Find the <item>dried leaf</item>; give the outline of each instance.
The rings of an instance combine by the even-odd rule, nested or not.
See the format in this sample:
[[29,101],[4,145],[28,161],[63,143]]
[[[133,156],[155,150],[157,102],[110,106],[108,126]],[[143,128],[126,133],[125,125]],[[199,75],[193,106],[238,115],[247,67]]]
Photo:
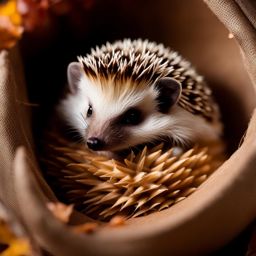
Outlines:
[[50,12],[48,12],[49,6],[50,4],[48,0],[40,0],[36,1],[32,0],[17,0],[17,8],[23,19],[23,25],[26,31],[31,31],[36,29],[37,28],[44,29],[44,27],[49,26],[50,22]]
[[55,203],[51,202],[48,202],[47,205],[48,208],[53,214],[56,218],[65,223],[69,223],[68,222],[73,211],[74,204],[69,205],[65,205],[65,204],[59,202]]
[[1,256],[28,256],[32,255],[31,252],[30,244],[28,240],[28,239],[21,237],[17,237],[14,233],[10,227],[7,222],[0,218],[0,252]]
[[17,4],[15,0],[10,0],[3,4],[0,4],[0,50],[4,49],[8,49],[12,47],[16,44],[17,40],[21,38],[22,32],[23,34],[22,20],[21,16],[17,10]]
[[18,238],[10,241],[8,248],[1,253],[1,256],[28,256],[32,255],[31,252],[29,244],[27,239]]

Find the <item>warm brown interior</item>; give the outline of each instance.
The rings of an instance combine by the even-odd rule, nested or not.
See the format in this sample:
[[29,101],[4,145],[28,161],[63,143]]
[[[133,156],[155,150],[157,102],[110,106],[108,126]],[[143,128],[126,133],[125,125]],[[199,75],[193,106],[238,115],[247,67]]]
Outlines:
[[[86,21],[88,30],[79,32],[79,37],[69,27],[59,34],[48,46],[37,51],[26,47],[28,38],[24,40],[23,52],[25,65],[25,69],[29,90],[29,97],[31,102],[40,104],[40,107],[33,110],[35,140],[39,140],[39,136],[52,107],[65,83],[66,66],[70,61],[74,60],[76,55],[85,53],[94,45],[126,37],[135,38],[139,37],[160,42],[177,50],[195,65],[200,74],[204,75],[212,88],[220,105],[225,127],[225,137],[228,143],[228,150],[230,154],[236,149],[247,126],[252,110],[255,105],[255,95],[247,75],[244,69],[238,47],[233,39],[228,39],[228,32],[212,13],[207,8],[201,0],[177,0],[173,1],[163,0],[158,1],[156,6],[155,1],[132,1],[131,8],[111,0],[102,2],[92,12]],[[160,219],[166,211],[145,217],[131,220],[131,225],[111,236],[133,236],[132,228],[139,223],[149,224],[154,222],[155,218]],[[192,199],[186,204],[179,204],[168,210],[169,218],[176,218],[178,226],[185,209],[194,203]],[[158,228],[164,229],[165,223],[159,222]],[[101,237],[106,237],[110,233],[102,231]],[[149,236],[152,229],[148,228]],[[146,233],[144,228],[141,236]]]

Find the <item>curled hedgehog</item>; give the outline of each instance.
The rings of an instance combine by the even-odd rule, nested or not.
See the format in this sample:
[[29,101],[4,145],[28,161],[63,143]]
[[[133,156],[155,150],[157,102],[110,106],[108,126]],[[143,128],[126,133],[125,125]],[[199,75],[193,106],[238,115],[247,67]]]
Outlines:
[[182,148],[197,144],[205,145],[220,139],[222,132],[218,107],[213,98],[211,91],[201,76],[197,74],[189,62],[184,59],[176,52],[159,44],[140,39],[136,40],[125,39],[125,40],[106,44],[90,51],[92,52],[84,57],[78,57],[78,62],[70,63],[67,70],[69,91],[58,105],[58,111],[64,122],[77,131],[84,140],[89,149],[102,153],[113,155],[117,155],[126,150],[141,145],[163,141]]

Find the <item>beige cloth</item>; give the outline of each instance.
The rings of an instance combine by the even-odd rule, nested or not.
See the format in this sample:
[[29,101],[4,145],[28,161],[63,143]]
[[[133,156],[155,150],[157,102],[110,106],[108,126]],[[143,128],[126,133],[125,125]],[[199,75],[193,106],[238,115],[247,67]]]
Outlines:
[[[254,219],[256,211],[256,174],[254,170],[256,165],[256,146],[255,142],[256,122],[256,113],[253,117],[243,145],[232,156],[198,191],[182,202],[165,211],[129,221],[127,225],[119,228],[107,228],[93,235],[78,236],[65,226],[57,221],[45,207],[45,201],[49,199],[55,200],[54,196],[42,177],[38,169],[33,152],[34,147],[30,129],[29,106],[27,106],[26,91],[21,67],[16,49],[9,52],[3,50],[0,54],[0,168],[1,173],[0,186],[0,198],[19,215],[32,236],[38,244],[54,255],[68,256],[73,255],[161,255],[165,254],[178,255],[197,255],[215,250],[237,235],[240,231]],[[228,0],[207,0],[207,4],[235,37],[241,47],[247,70],[256,89],[256,46],[255,5],[253,0],[236,1]],[[194,1],[195,7],[198,5],[213,21],[210,13],[205,9],[199,1]],[[244,83],[243,91],[250,91],[251,97],[255,97],[248,83]],[[189,1],[176,1],[184,5],[179,10],[183,13]],[[238,69],[232,76],[245,76]],[[26,146],[19,149],[14,161],[15,152],[19,145]],[[229,48],[227,46],[227,51],[222,51],[223,60]],[[159,1],[159,5],[165,6],[165,1]],[[235,82],[232,78],[227,76],[227,80],[223,82],[228,84],[229,78]],[[241,88],[237,86],[234,90],[240,92]],[[195,23],[195,30],[200,25]],[[220,26],[217,22],[213,22],[216,26]],[[249,101],[245,99],[241,105]],[[223,45],[218,45],[221,51]],[[206,73],[211,74],[211,68]],[[241,67],[240,62],[236,67]],[[196,15],[192,11],[190,15]],[[214,29],[212,26],[206,29]]]
[[233,1],[223,0],[207,0],[205,1],[212,10],[224,24],[227,28],[234,36],[241,47],[242,51],[247,70],[255,87],[256,87],[256,31],[256,2],[252,0],[237,0]]
[[[11,52],[3,51],[0,54],[0,100],[1,104],[0,113],[0,163],[1,176],[0,197],[6,204],[15,209],[17,207],[16,194],[13,182],[13,173],[12,168],[15,151],[21,145],[25,146],[31,159],[34,159],[33,148],[34,148],[30,125],[30,106],[29,106],[26,94],[26,87],[24,81],[23,71],[17,49],[13,49]],[[36,164],[34,160],[30,161],[36,170]],[[41,176],[38,171],[37,176],[39,180]],[[44,184],[44,180],[40,180],[42,184]],[[46,188],[45,184],[43,187]]]

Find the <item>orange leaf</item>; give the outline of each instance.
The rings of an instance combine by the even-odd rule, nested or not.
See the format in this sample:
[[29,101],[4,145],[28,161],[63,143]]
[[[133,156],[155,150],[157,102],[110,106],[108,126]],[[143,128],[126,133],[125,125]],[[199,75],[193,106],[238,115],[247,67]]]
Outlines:
[[0,50],[3,49],[7,49],[13,47],[21,36],[23,32],[23,28],[21,24],[22,23],[22,19],[18,11],[17,10],[17,4],[15,0],[10,0],[4,4],[0,4]]
[[4,245],[5,248],[0,252],[1,256],[27,256],[31,255],[31,250],[29,242],[26,238],[18,237],[13,233],[9,226],[5,221],[0,218],[0,245]]
[[8,248],[1,253],[1,256],[28,256],[32,255],[31,252],[29,244],[27,240],[26,239],[18,238],[11,241]]

